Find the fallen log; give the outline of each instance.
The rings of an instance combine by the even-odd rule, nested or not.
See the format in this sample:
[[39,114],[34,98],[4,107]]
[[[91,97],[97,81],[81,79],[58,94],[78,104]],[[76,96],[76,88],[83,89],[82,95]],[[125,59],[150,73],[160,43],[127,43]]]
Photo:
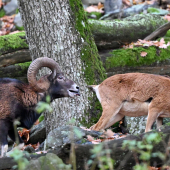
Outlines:
[[5,67],[0,67],[0,77],[2,78],[6,77],[19,79],[20,80],[24,82],[27,82],[27,71],[30,64],[30,62],[26,62],[28,63],[16,64],[17,65],[12,65]]
[[0,56],[0,67],[6,67],[10,65],[12,65],[18,63],[22,63],[26,62],[31,61],[31,57],[28,49],[21,49],[23,50],[19,50],[14,52],[10,52],[10,51],[7,53]]
[[[128,44],[139,39],[143,39],[144,38],[150,34],[158,28],[166,23],[166,21],[159,16],[155,15],[148,14],[146,15],[137,15],[130,17],[127,18],[121,21],[109,21],[93,20],[89,20],[89,22],[94,39],[97,46],[100,51],[106,49],[112,49],[119,48],[128,43]],[[27,61],[31,61],[31,57],[28,49],[28,45],[26,41],[25,32],[3,36],[0,37],[0,43],[1,41],[0,50],[0,67],[5,67],[13,64],[27,62]]]
[[95,42],[99,50],[107,49],[111,48],[112,49],[119,48],[126,44],[128,44],[132,42],[136,42],[139,39],[143,39],[154,31],[161,26],[167,22],[161,17],[156,15],[147,14],[143,15],[141,14],[139,15],[132,16],[126,18],[121,21],[114,21],[116,20],[110,21],[90,20],[89,21],[91,28],[92,33],[94,37]]

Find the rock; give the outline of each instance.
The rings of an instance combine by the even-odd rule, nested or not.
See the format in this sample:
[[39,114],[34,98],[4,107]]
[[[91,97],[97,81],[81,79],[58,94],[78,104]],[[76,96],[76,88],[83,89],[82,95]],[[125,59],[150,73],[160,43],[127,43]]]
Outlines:
[[152,5],[147,4],[143,3],[145,4],[134,5],[131,7],[127,8],[122,11],[120,9],[116,9],[111,11],[107,11],[107,13],[99,19],[102,20],[110,20],[118,18],[118,17],[121,11],[121,17],[123,18],[137,14],[139,14],[145,11],[150,7],[154,7],[157,5],[155,4],[150,4]]
[[45,121],[43,121],[38,124],[39,125],[33,126],[33,127],[30,132],[30,138],[28,142],[28,143],[35,144],[39,142],[40,143],[41,143],[45,140],[46,136],[46,130]]
[[6,14],[6,15],[10,16],[11,15],[16,14],[16,11],[18,7],[17,2],[17,0],[11,0],[10,2],[6,4],[3,8]]
[[35,153],[35,149],[32,147],[28,145],[29,146],[25,146],[27,147],[23,150],[26,151],[29,153]]
[[44,145],[45,145],[45,141],[43,142],[42,142],[38,148],[37,150],[36,148],[36,152],[40,151],[44,151],[45,150]]
[[105,3],[105,0],[82,0],[83,5],[84,5],[88,6],[92,4],[95,5],[99,3],[99,2],[104,3]]
[[31,160],[29,164],[26,168],[28,170],[41,170],[39,169],[44,170],[71,170],[71,165],[65,165],[61,159],[59,157],[52,153],[48,153],[44,156],[42,156],[35,160]]
[[148,13],[153,14],[159,15],[163,16],[168,14],[169,12],[167,10],[156,8],[149,7],[147,11]]
[[3,23],[0,19],[0,30],[2,27]]
[[143,133],[145,130],[147,118],[147,116],[141,116],[139,120],[139,117],[131,117],[125,116],[125,119],[127,123],[127,129],[129,130],[130,134],[136,134]]
[[18,27],[23,27],[23,26],[20,13],[19,13],[15,16],[14,20],[14,24]]
[[[74,126],[63,126],[58,128],[57,128],[51,131],[48,135],[46,140],[47,148],[47,149],[51,148],[55,148],[60,147],[65,144],[70,143],[75,142],[81,139],[83,135],[84,137],[85,135],[85,134],[82,129],[79,128]],[[74,133],[75,130],[80,132],[77,133],[80,133],[79,136]]]
[[93,143],[85,139],[82,139],[78,141],[77,140],[76,144],[79,144],[84,145],[91,144]]
[[[87,131],[75,126],[63,126],[58,128],[57,128],[51,131],[48,135],[46,141],[47,149],[51,149],[50,148],[54,149],[58,148],[64,145],[72,143],[72,142],[77,143],[85,143],[89,141],[85,140],[84,139],[86,139],[87,135],[90,135],[94,137],[98,137],[103,134],[102,132],[92,131]],[[84,141],[84,142],[82,140],[83,138]]]
[[10,0],[2,0],[3,3],[6,3],[12,1]]
[[110,12],[111,11],[120,10],[120,9],[122,6],[122,0],[105,0],[104,6],[105,12],[106,14]]

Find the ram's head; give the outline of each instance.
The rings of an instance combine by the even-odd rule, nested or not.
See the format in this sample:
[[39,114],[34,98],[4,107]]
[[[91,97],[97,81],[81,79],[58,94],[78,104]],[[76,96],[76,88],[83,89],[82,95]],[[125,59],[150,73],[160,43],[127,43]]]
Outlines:
[[[38,92],[41,93],[49,93],[49,94],[53,100],[54,99],[64,97],[73,97],[79,95],[79,88],[75,83],[75,82],[69,79],[67,79],[61,71],[59,65],[55,61],[51,59],[46,57],[42,57],[37,59],[32,62],[28,70],[28,74],[27,75],[29,84]],[[38,72],[42,67],[46,67],[50,69],[52,72],[51,74],[43,76],[38,80],[37,81],[36,76]]]

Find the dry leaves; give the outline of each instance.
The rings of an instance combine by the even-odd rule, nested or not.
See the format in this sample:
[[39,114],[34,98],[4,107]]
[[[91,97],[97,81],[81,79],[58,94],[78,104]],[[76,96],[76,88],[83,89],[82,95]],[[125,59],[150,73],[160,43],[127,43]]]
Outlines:
[[0,19],[3,23],[2,26],[1,30],[0,31],[0,36],[3,35],[9,34],[12,30],[13,26],[14,28],[14,23],[13,23],[15,15],[11,15],[13,16],[5,16],[1,18]]
[[129,7],[131,6],[131,4],[129,0],[122,0],[123,4]]
[[91,12],[95,12],[104,13],[103,8],[104,10],[104,5],[103,4],[99,2],[97,6],[93,5],[90,6],[85,9],[84,10],[90,13]]
[[140,56],[141,55],[143,57],[145,57],[147,54],[147,52],[143,52],[145,51],[141,52]]
[[[87,135],[87,140],[93,143],[94,144],[98,144],[105,141],[108,141],[120,138],[122,138],[126,137],[126,133],[124,136],[122,133],[115,133],[110,129],[108,129],[104,131],[103,135],[101,135],[99,139],[95,139],[95,138],[89,135]],[[85,130],[86,130],[84,127],[82,128]]]
[[19,136],[23,139],[24,143],[27,143],[29,139],[29,136],[30,130],[29,130],[25,128],[23,128],[22,131],[18,131]]
[[[23,128],[22,131],[18,131],[19,136],[22,138],[25,144],[29,141],[29,139],[30,135],[29,137],[30,130],[29,130],[25,128]],[[39,142],[37,144],[33,144],[23,145],[25,146],[21,149],[23,150],[28,146],[30,146],[34,148],[35,150],[39,148],[40,145]]]
[[165,15],[163,18],[168,21],[170,21],[170,15],[168,14],[169,15]]
[[166,49],[169,45],[170,47],[170,42],[169,42],[166,44],[163,37],[162,39],[161,37],[160,41],[148,41],[139,39],[137,42],[133,43],[132,43],[128,45],[122,46],[126,49],[128,48],[139,47],[143,47],[156,46],[157,47]]

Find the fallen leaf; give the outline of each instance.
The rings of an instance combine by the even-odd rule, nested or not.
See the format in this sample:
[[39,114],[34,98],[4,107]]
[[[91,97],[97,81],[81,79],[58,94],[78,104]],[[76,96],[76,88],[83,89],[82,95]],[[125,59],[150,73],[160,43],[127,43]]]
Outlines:
[[166,15],[162,18],[168,21],[170,21],[170,16],[168,15]]
[[143,57],[145,57],[147,54],[147,52],[143,52],[145,51],[141,52],[140,56],[141,55]]
[[10,34],[15,34],[23,31],[14,31],[9,33]]
[[97,7],[99,8],[97,9],[103,9],[104,8],[104,4],[103,4],[100,2],[99,2]]
[[92,141],[94,141],[94,138],[92,136],[88,135],[87,136],[87,140],[91,142]]
[[93,12],[95,12],[104,13],[103,8],[98,9],[98,6],[97,6],[91,5],[93,6],[90,6],[85,9],[84,10],[90,13]]
[[101,139],[98,139],[91,142],[94,144],[98,144],[101,143]]
[[38,151],[40,152],[35,152],[36,154],[40,154],[47,153],[47,151]]
[[112,130],[108,129],[107,130],[105,133],[106,137],[109,138],[113,136],[115,134]]

